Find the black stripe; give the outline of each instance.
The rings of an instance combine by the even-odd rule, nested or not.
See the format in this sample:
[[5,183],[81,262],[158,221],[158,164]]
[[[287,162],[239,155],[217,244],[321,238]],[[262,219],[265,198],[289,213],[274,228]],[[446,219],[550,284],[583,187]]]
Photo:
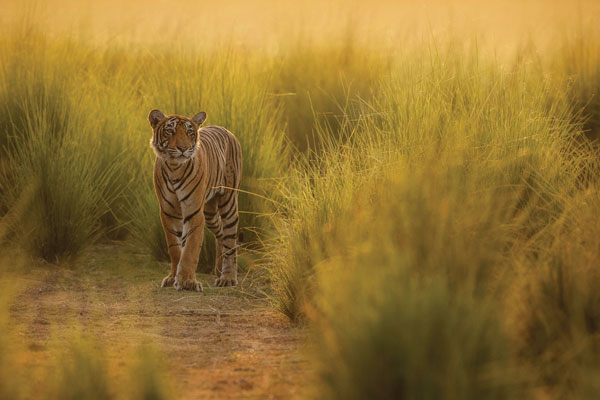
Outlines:
[[157,128],[154,132],[153,144],[156,146],[158,146],[159,135],[159,131],[160,127],[157,127]]
[[[182,178],[178,186],[173,189],[177,190],[182,187],[183,183],[185,182],[195,169],[192,162],[189,163],[192,164],[192,167],[186,176]],[[185,170],[184,173],[185,175]],[[187,169],[186,170],[187,172]]]
[[234,226],[238,223],[239,219],[237,216],[234,220],[227,225],[223,227],[223,230],[226,230],[233,227]]
[[167,229],[167,233],[168,232],[174,235],[174,236],[181,237],[182,233],[181,231],[176,231],[169,229]]
[[201,206],[200,208],[199,208],[191,214],[184,218],[183,222],[184,224],[196,215],[202,208]]
[[175,193],[174,191],[170,189],[168,182],[169,180],[164,170],[165,169],[161,167],[161,169],[163,180],[168,191],[172,192],[170,193]]
[[181,239],[183,242],[187,241],[187,240],[189,237],[199,226],[197,226],[187,232]]
[[235,215],[237,215],[237,207],[233,207],[232,209],[231,207],[231,212],[226,215],[222,216],[223,221],[224,220],[228,220]]
[[192,162],[188,162],[184,171],[181,176],[184,176],[190,166],[190,165],[194,164]]
[[233,206],[235,206],[235,202],[231,202],[231,204],[228,209],[224,214],[221,214],[221,218],[223,219],[227,219],[232,216],[232,212],[235,212],[236,207]]
[[[219,202],[221,203],[220,204],[224,205],[228,203],[231,199],[236,191],[228,188],[223,190],[227,190],[227,193],[220,198],[224,201]],[[228,197],[225,197],[226,196]]]
[[166,212],[161,208],[162,213],[168,217],[175,219],[179,219],[178,220],[182,219],[182,217],[179,217],[169,214]]
[[223,237],[223,240],[231,239],[236,237],[238,235],[235,233],[231,234],[230,234]]
[[[183,190],[187,187],[195,180],[198,175],[200,171],[198,171],[198,173],[190,180],[188,182],[185,186],[180,189]],[[203,176],[203,174],[200,174],[199,181],[201,181]]]
[[186,201],[193,192],[194,192],[201,182],[199,179],[197,183],[191,190],[184,198],[180,199],[180,202]]
[[175,208],[173,204],[167,199],[162,190],[160,186],[158,186],[158,189],[160,194],[163,199],[171,208],[175,210]]

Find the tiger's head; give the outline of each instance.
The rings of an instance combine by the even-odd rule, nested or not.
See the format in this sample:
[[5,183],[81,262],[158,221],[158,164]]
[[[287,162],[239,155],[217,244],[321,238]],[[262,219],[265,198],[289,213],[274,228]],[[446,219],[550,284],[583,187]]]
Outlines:
[[166,116],[162,111],[154,109],[149,113],[148,119],[153,129],[153,136],[151,140],[151,146],[157,156],[165,160],[174,163],[182,163],[193,157],[197,148],[198,130],[207,117],[206,112],[201,112],[190,118],[177,115]]

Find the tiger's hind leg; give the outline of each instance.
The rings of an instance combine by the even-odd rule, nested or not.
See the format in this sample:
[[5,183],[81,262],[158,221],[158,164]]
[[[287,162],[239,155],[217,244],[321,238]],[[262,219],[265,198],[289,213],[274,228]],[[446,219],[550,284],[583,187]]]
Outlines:
[[233,286],[237,286],[237,244],[236,242],[239,219],[238,212],[238,190],[229,190],[226,194],[219,198],[219,213],[221,218],[223,239],[222,242],[222,261],[220,274],[216,280],[215,284],[220,287]]
[[223,232],[221,218],[218,209],[218,204],[217,199],[214,199],[205,205],[204,215],[206,227],[214,234],[215,238],[216,251],[215,262],[215,274],[219,276],[221,272],[223,245]]

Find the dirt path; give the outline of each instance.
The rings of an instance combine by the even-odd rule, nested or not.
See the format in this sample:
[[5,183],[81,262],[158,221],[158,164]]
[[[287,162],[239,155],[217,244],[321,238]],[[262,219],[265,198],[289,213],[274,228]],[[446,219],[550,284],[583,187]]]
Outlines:
[[17,275],[23,286],[10,311],[24,346],[30,352],[28,362],[33,367],[51,366],[54,361],[52,349],[59,343],[65,343],[79,330],[104,345],[115,379],[122,379],[119,372],[129,366],[132,349],[142,343],[149,343],[160,349],[166,358],[175,390],[183,399],[212,398],[299,398],[307,364],[300,354],[304,333],[271,308],[250,275],[238,289],[212,287],[213,276],[199,275],[206,289],[203,294],[162,289],[157,286],[168,268],[119,249],[100,247],[89,253],[85,260],[71,270],[54,266],[40,266]]

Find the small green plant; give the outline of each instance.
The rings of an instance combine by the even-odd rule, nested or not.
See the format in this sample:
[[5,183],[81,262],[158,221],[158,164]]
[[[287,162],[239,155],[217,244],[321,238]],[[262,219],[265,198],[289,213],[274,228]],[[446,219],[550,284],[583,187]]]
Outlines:
[[60,360],[59,368],[58,369],[59,373],[56,383],[55,393],[50,398],[70,400],[80,399],[85,400],[104,400],[114,398],[114,394],[111,392],[110,383],[106,361],[101,354],[99,349],[93,343],[82,338],[78,338],[71,342],[69,349]]
[[138,350],[136,363],[131,370],[130,381],[129,385],[131,392],[129,399],[134,400],[165,400],[174,398],[173,394],[173,390],[166,375],[165,368],[166,363],[155,349],[147,345],[142,345]]

